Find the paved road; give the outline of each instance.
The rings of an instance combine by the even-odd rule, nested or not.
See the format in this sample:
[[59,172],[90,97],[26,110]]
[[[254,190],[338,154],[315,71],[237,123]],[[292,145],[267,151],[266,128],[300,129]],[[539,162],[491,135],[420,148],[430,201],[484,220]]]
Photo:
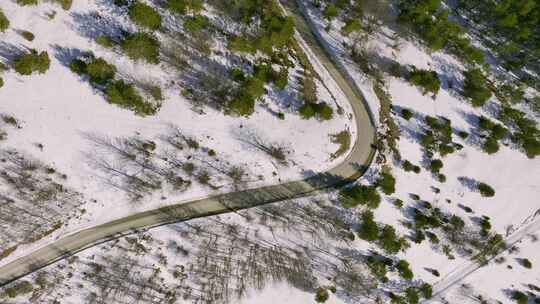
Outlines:
[[293,16],[298,29],[296,37],[300,45],[309,56],[312,64],[324,68],[321,78],[326,82],[335,81],[352,106],[357,127],[357,137],[351,152],[344,161],[332,169],[303,180],[220,195],[215,196],[144,212],[71,234],[43,247],[0,268],[0,287],[64,258],[96,245],[134,232],[142,228],[150,228],[201,217],[219,214],[253,207],[265,204],[301,197],[325,188],[338,187],[355,180],[363,174],[371,162],[375,152],[372,146],[375,139],[375,128],[365,101],[361,93],[346,73],[339,70],[339,65],[332,61],[311,31],[309,25],[295,9],[293,5],[285,3],[287,7],[287,11]]

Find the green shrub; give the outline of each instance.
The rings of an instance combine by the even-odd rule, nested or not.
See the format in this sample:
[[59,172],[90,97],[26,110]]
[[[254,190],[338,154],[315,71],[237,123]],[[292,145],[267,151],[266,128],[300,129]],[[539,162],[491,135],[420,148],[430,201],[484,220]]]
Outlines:
[[469,135],[466,131],[459,131],[457,135],[461,138],[463,139],[467,139]]
[[414,276],[414,275],[411,269],[410,268],[409,263],[405,260],[401,260],[396,264],[396,268],[398,271],[400,276],[405,279],[408,280],[412,280]]
[[375,209],[379,206],[381,199],[379,194],[374,187],[361,185],[354,185],[354,186],[344,189],[340,193],[342,197],[342,203],[344,207],[349,208],[355,207],[360,204],[365,205],[369,208]]
[[36,5],[38,4],[38,0],[16,0],[16,3],[22,6],[32,5]]
[[5,292],[10,298],[14,298],[20,295],[27,294],[31,292],[32,292],[33,288],[32,284],[30,282],[26,281],[21,281],[23,282],[18,282],[13,285],[13,286],[6,289]]
[[402,109],[401,112],[402,117],[406,120],[408,121],[409,120],[413,117],[413,112],[408,109]]
[[138,94],[132,84],[128,84],[121,80],[117,80],[109,83],[106,88],[105,93],[108,103],[115,104],[121,107],[132,110],[139,115],[150,115],[155,114],[158,108],[152,104],[144,101],[142,97]]
[[317,289],[315,297],[315,301],[318,303],[323,303],[327,301],[329,297],[328,291],[325,288],[321,287]]
[[323,14],[326,19],[331,20],[338,16],[338,10],[336,6],[334,4],[330,3],[331,4],[326,5],[325,10],[324,8]]
[[523,267],[530,269],[532,268],[532,264],[530,260],[526,258],[525,258],[521,260],[521,263]]
[[89,77],[91,82],[96,84],[105,85],[114,78],[116,71],[116,67],[108,63],[102,58],[97,58],[92,61],[86,65],[86,73]]
[[256,100],[261,97],[265,94],[264,81],[256,77],[248,76],[242,83],[242,85],[239,91],[236,95],[236,97],[231,100],[228,105],[228,110],[238,115],[243,116],[247,116],[251,115],[254,111],[255,105]]
[[9,21],[3,12],[1,8],[0,10],[0,32],[5,32],[9,27],[10,23]]
[[406,246],[407,244],[404,238],[398,236],[395,231],[393,227],[389,225],[385,225],[381,231],[378,242],[379,246],[388,254],[396,254]]
[[495,195],[495,191],[492,187],[487,184],[480,182],[479,184],[478,182],[477,188],[483,197],[492,197]]
[[386,195],[390,195],[394,193],[395,191],[395,185],[396,181],[394,177],[389,173],[381,173],[381,177],[377,180],[377,186],[381,188],[382,192],[386,194]]
[[37,72],[41,74],[45,73],[49,69],[50,65],[50,60],[47,52],[43,51],[44,52],[38,53],[35,49],[31,49],[30,53],[24,54],[20,56],[14,60],[13,65],[15,71],[22,75],[30,75],[34,72]]
[[230,38],[227,45],[228,49],[234,52],[249,53],[253,53],[256,51],[256,47],[251,39],[241,36],[235,36],[231,38]]
[[318,103],[309,103],[307,102],[298,109],[300,114],[303,119],[309,119],[315,117],[320,120],[328,120],[332,119],[333,115],[333,109],[329,105],[324,102]]
[[88,63],[79,59],[76,59],[70,63],[70,69],[74,72],[80,75],[88,75],[90,82],[94,85],[106,85],[113,80],[116,73],[116,69],[114,65],[112,65],[107,62],[102,58],[91,58]]
[[357,232],[359,237],[364,240],[372,242],[378,239],[379,233],[379,228],[377,224],[374,220],[373,212],[366,210],[361,215],[359,227]]
[[491,90],[487,87],[487,83],[486,79],[482,73],[481,69],[472,69],[464,72],[465,79],[464,84],[464,96],[470,99],[473,106],[478,107],[483,105],[492,95]]
[[28,31],[21,31],[20,34],[23,38],[29,41],[33,41],[35,38],[34,34]]
[[133,22],[139,26],[153,30],[158,30],[161,26],[161,17],[155,9],[148,5],[139,1],[135,1],[129,8],[128,14],[130,18]]
[[416,288],[414,287],[407,287],[405,291],[405,296],[409,304],[418,304],[420,299],[419,294]]
[[155,64],[159,63],[159,51],[160,45],[157,39],[151,35],[146,33],[135,33],[127,37],[122,41],[121,46],[122,50],[126,53],[128,57],[134,60],[143,60],[149,63]]
[[2,77],[0,77],[0,87],[1,89],[4,85],[4,81]]
[[488,154],[493,154],[499,151],[499,145],[496,139],[492,136],[488,137],[482,146],[482,150]]
[[[166,7],[172,12],[178,14],[184,14],[189,10],[191,10],[195,12],[199,12],[203,7],[203,1],[201,0],[167,0],[167,4]],[[244,5],[248,5],[247,3]]]
[[423,283],[420,287],[420,291],[422,294],[423,298],[427,299],[431,299],[433,295],[432,287],[431,285],[427,283]]
[[361,29],[361,23],[356,19],[350,19],[346,21],[345,25],[341,28],[341,32],[346,36],[347,36],[353,32],[357,31]]
[[101,36],[96,37],[95,42],[99,45],[106,48],[109,48],[114,46],[114,42],[110,37],[103,35],[99,35]]
[[206,17],[201,15],[196,15],[192,17],[188,17],[184,23],[184,28],[188,31],[192,33],[195,33],[209,26],[210,23]]
[[528,297],[525,293],[518,291],[514,291],[512,294],[512,299],[516,301],[519,304],[527,304],[528,302]]
[[443,166],[443,165],[442,161],[438,159],[433,159],[435,160],[431,160],[430,165],[430,171],[433,173],[439,173]]
[[423,94],[432,93],[436,95],[440,89],[440,81],[435,71],[419,70],[415,68],[409,75],[408,80],[415,85],[423,88]]
[[437,177],[439,182],[441,183],[445,183],[447,179],[445,175],[443,174],[438,174]]

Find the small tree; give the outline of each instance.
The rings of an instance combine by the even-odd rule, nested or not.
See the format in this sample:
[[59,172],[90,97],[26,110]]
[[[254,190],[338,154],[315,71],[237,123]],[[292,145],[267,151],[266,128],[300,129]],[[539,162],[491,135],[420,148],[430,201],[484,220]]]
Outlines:
[[512,294],[512,299],[516,301],[519,304],[527,304],[528,302],[528,296],[524,293],[520,291],[514,291]]
[[338,9],[334,4],[330,3],[325,7],[325,8],[323,12],[324,17],[328,20],[330,21],[336,17],[338,16]]
[[128,14],[130,18],[133,22],[139,26],[153,30],[158,30],[161,26],[161,17],[155,9],[148,5],[139,1],[135,1],[129,8]]
[[319,287],[316,292],[315,299],[316,302],[319,303],[323,303],[327,301],[329,297],[328,291],[323,287]]
[[30,75],[34,72],[37,72],[41,74],[45,73],[49,68],[50,64],[50,60],[47,52],[43,51],[44,52],[38,53],[35,49],[31,49],[30,53],[24,54],[20,56],[14,60],[13,64],[15,71],[22,75]]
[[439,173],[443,166],[443,165],[442,161],[438,159],[435,159],[430,162],[430,168],[431,172],[435,173]]
[[203,1],[201,0],[167,0],[167,2],[166,7],[172,12],[178,14],[183,14],[187,13],[188,10],[191,10],[195,12],[199,12],[203,7]]
[[157,39],[151,35],[146,33],[137,33],[130,35],[122,41],[121,46],[122,50],[126,53],[128,57],[134,60],[144,60],[150,63],[155,64],[159,63],[159,51],[160,45]]
[[469,98],[473,106],[478,107],[483,105],[492,95],[491,90],[487,86],[487,82],[480,69],[474,69],[464,72],[465,79],[464,86],[464,96]]
[[9,21],[1,9],[0,10],[0,32],[5,32],[5,30],[9,28],[10,23]]
[[89,77],[91,82],[96,84],[105,85],[114,78],[116,71],[116,67],[108,63],[102,58],[97,58],[86,65],[85,70]]
[[408,121],[409,120],[413,117],[413,114],[411,110],[407,109],[402,109],[401,112],[402,117],[406,120]]
[[372,212],[366,209],[361,215],[361,222],[358,231],[358,235],[360,238],[371,242],[377,240],[379,233],[379,229],[377,224],[374,220],[374,216]]
[[368,205],[366,206],[370,208],[375,209],[379,206],[381,200],[380,196],[374,187],[361,185],[357,185],[347,188],[341,191],[342,201],[343,206],[347,208],[355,207],[359,204]]
[[521,260],[521,263],[523,267],[530,269],[532,268],[532,264],[530,260],[526,258],[525,258]]
[[479,184],[478,182],[477,188],[483,197],[492,197],[495,195],[495,191],[492,187],[485,183],[481,182]]
[[407,287],[405,291],[405,295],[409,304],[418,304],[420,299],[418,292],[416,288],[411,286],[412,287]]
[[402,249],[405,242],[404,238],[399,238],[395,231],[393,227],[389,225],[385,225],[383,228],[379,237],[379,244],[384,251],[389,254],[396,254]]
[[431,299],[433,294],[432,286],[431,285],[427,283],[423,283],[420,287],[419,289],[422,294],[422,296],[426,299]]
[[435,71],[413,69],[413,70],[409,75],[408,80],[415,85],[423,88],[423,94],[432,93],[436,95],[440,89],[440,81]]
[[412,280],[414,276],[414,275],[411,269],[410,268],[409,263],[405,260],[401,260],[396,264],[396,268],[398,271],[400,276],[405,279],[408,280]]
[[389,173],[382,173],[380,178],[377,181],[377,186],[381,188],[382,192],[386,194],[386,195],[390,195],[394,193],[395,191],[395,185],[396,181],[394,177]]

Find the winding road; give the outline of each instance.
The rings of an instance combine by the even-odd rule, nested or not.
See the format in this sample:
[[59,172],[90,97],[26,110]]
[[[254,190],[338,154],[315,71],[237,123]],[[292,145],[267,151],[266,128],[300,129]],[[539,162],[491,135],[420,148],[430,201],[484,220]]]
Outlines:
[[342,186],[359,178],[369,166],[375,154],[373,146],[376,134],[373,117],[362,94],[347,72],[341,69],[339,63],[333,61],[324,48],[324,44],[311,30],[310,26],[297,9],[293,1],[281,1],[285,5],[287,14],[293,17],[297,30],[295,37],[313,65],[319,68],[321,78],[325,83],[335,82],[331,87],[339,88],[352,107],[357,128],[357,137],[354,141],[354,146],[343,162],[330,170],[302,180],[219,195],[165,207],[140,213],[104,224],[76,232],[61,238],[5,265],[0,267],[0,287],[5,285],[44,267],[93,246],[133,233],[142,228],[146,229],[182,221],[240,210],[270,203],[301,197],[322,189]]

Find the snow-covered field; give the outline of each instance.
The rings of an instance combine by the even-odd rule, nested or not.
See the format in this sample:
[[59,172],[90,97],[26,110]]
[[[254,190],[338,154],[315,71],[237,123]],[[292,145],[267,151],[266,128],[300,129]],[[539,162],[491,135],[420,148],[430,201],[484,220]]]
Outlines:
[[[341,158],[331,159],[330,155],[340,147],[329,136],[348,129],[355,139],[355,125],[349,116],[351,108],[338,91],[331,92],[336,99],[318,82],[319,100],[328,102],[334,110],[334,119],[325,122],[301,119],[296,110],[298,99],[298,76],[303,71],[297,66],[289,72],[290,85],[283,92],[269,87],[269,92],[257,106],[254,114],[247,118],[227,116],[209,107],[202,107],[203,114],[180,94],[181,88],[174,84],[178,74],[165,64],[153,65],[136,62],[98,45],[88,36],[100,31],[93,27],[106,27],[108,20],[115,20],[128,28],[134,29],[123,12],[111,9],[111,1],[75,1],[71,10],[65,11],[49,3],[22,7],[11,1],[2,1],[0,7],[10,20],[10,29],[0,35],[0,56],[5,63],[12,55],[10,51],[28,47],[47,52],[51,58],[51,67],[44,75],[21,76],[12,71],[2,74],[5,84],[0,90],[0,112],[17,118],[21,129],[7,128],[8,138],[1,143],[3,148],[16,150],[31,156],[67,175],[66,185],[82,194],[87,202],[81,207],[86,212],[82,218],[74,219],[41,243],[50,241],[54,237],[141,211],[209,195],[234,190],[233,183],[225,177],[216,175],[209,187],[193,181],[192,186],[184,191],[160,190],[135,203],[123,192],[111,186],[109,180],[94,164],[95,156],[111,154],[88,138],[97,137],[108,140],[137,136],[139,139],[156,141],[159,150],[163,143],[159,140],[176,128],[185,136],[195,138],[205,150],[213,149],[217,156],[210,159],[209,174],[213,174],[210,168],[238,166],[245,169],[247,174],[243,187],[249,188],[303,178],[308,175],[328,169],[340,162]],[[69,69],[67,50],[91,51],[98,57],[102,57],[116,66],[120,75],[152,82],[162,87],[165,98],[158,113],[152,116],[140,117],[129,111],[107,103],[102,95]],[[287,152],[287,165],[281,164],[245,141],[254,136],[266,142],[280,144]],[[32,43],[25,40],[18,34],[18,30],[28,30],[36,36]],[[214,58],[221,61],[220,54],[227,51],[217,43]],[[84,23],[97,15],[103,24]],[[46,16],[56,10],[55,18],[51,20]],[[343,108],[343,115],[337,115],[337,106]],[[277,118],[278,111],[285,114],[283,120]],[[18,255],[14,254],[2,264]]]

